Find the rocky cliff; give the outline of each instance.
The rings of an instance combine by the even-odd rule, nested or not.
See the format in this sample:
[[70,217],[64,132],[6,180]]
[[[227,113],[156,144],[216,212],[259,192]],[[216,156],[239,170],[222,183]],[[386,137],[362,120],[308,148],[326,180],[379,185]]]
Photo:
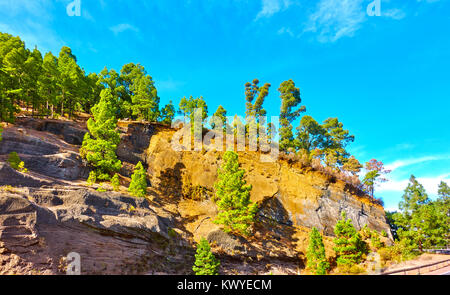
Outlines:
[[[270,163],[260,162],[256,152],[239,152],[240,163],[246,171],[246,181],[253,186],[251,197],[259,206],[258,220],[252,237],[245,239],[226,234],[212,222],[217,212],[212,198],[222,153],[213,151],[189,152],[176,152],[171,147],[171,140],[176,131],[162,125],[133,122],[120,122],[121,140],[117,153],[124,165],[121,172],[121,192],[98,192],[84,182],[90,170],[79,157],[78,150],[86,131],[83,123],[68,122],[53,120],[37,120],[25,118],[5,128],[0,148],[0,273],[39,273],[52,274],[64,272],[66,255],[70,252],[80,253],[82,261],[82,273],[92,274],[97,273],[113,274],[126,273],[189,273],[193,261],[194,243],[204,236],[213,244],[214,251],[221,261],[221,272],[250,274],[265,273],[299,273],[304,267],[304,254],[307,246],[309,229],[314,226],[324,233],[327,253],[332,256],[332,228],[344,210],[358,229],[366,225],[376,230],[390,232],[381,206],[370,202],[366,196],[348,184],[295,162],[283,159]],[[140,160],[147,166],[150,186],[147,199],[135,199],[127,194],[126,189],[133,167]],[[6,163],[7,153],[17,151],[30,171],[25,174],[15,171]]]

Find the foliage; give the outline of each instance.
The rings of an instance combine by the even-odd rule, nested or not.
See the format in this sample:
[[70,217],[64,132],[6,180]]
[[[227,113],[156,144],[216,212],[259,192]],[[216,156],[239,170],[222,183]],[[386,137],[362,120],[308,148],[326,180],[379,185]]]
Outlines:
[[119,175],[116,173],[111,179],[111,184],[113,188],[113,190],[117,192],[120,188]]
[[244,178],[245,170],[239,168],[238,155],[232,151],[226,151],[223,157],[223,163],[218,170],[218,180],[215,185],[216,193],[216,201],[219,212],[214,222],[225,226],[224,230],[227,232],[233,231],[245,235],[249,235],[249,226],[253,223],[258,206],[250,201],[250,197],[251,185],[246,185]]
[[385,169],[384,164],[380,161],[375,160],[377,159],[373,159],[371,160],[365,164],[365,168],[367,172],[364,178],[363,183],[367,189],[373,199],[374,195],[374,188],[377,183],[378,183],[386,182],[387,180],[384,176],[391,172],[390,170]]
[[443,204],[441,198],[434,202],[430,200],[423,186],[422,186],[412,174],[408,185],[403,194],[402,200],[399,204],[400,212],[395,213],[393,216],[395,223],[398,227],[397,232],[399,238],[404,244],[421,251],[434,246],[447,246],[449,239],[449,226],[448,207]]
[[166,124],[171,125],[173,119],[175,115],[175,108],[171,100],[165,107],[161,109],[160,116],[160,121]]
[[398,236],[397,232],[398,228],[397,224],[395,222],[394,217],[393,217],[396,212],[385,211],[386,222],[387,222],[390,228],[392,235],[394,239],[394,240],[398,240]]
[[213,253],[211,252],[211,248],[208,242],[205,238],[202,238],[200,242],[198,243],[195,258],[195,262],[192,268],[196,275],[218,275],[218,270],[220,263],[215,257]]
[[43,58],[37,47],[31,50],[26,48],[24,42],[18,37],[14,37],[10,34],[0,33],[0,106],[0,121],[14,122],[15,113],[20,111],[19,106],[25,105],[27,109],[31,108],[33,115],[38,114],[52,117],[66,114],[70,117],[74,116],[78,111],[87,112],[99,101],[101,90],[106,88],[110,90],[112,95],[112,102],[118,118],[144,119],[148,121],[155,121],[159,118],[167,123],[174,112],[173,106],[167,105],[163,110],[164,114],[159,115],[159,98],[152,78],[141,65],[132,63],[124,65],[119,73],[113,70],[109,70],[105,67],[99,74],[93,73],[86,74],[84,70],[78,65],[76,56],[69,47],[62,47],[57,57],[48,51]]
[[112,97],[110,89],[104,89],[101,93],[101,100],[92,109],[93,118],[88,119],[87,125],[89,132],[85,135],[82,146],[80,150],[80,155],[87,160],[90,165],[94,167],[97,180],[109,180],[111,174],[117,171],[121,168],[121,161],[117,159],[116,150],[120,140],[119,133],[117,130],[117,121],[115,117],[115,111],[111,103]]
[[208,110],[207,105],[203,97],[195,98],[194,99],[191,95],[188,100],[185,96],[182,98],[179,105],[180,109],[180,112],[185,116],[189,117],[190,121],[194,123],[195,110],[200,108],[201,112],[201,117],[202,121],[206,119],[207,117]]
[[312,270],[316,275],[326,275],[327,270],[330,266],[326,258],[325,250],[322,237],[318,230],[314,227],[313,227],[310,234],[309,241],[309,246],[307,252],[307,268]]
[[297,128],[297,135],[295,144],[297,149],[304,150],[309,153],[317,149],[323,149],[326,147],[326,143],[325,139],[326,131],[315,119],[310,116],[304,115],[301,120],[300,124]]
[[346,267],[350,267],[356,264],[360,263],[363,255],[366,251],[366,245],[362,240],[359,234],[354,227],[351,220],[346,218],[345,212],[342,212],[342,219],[337,222],[334,229],[335,236],[334,242],[335,246],[334,249],[336,253],[337,257],[337,262],[338,266]]
[[160,99],[159,98],[151,76],[147,74],[146,70],[142,65],[130,63],[124,66],[122,70],[122,79],[126,80],[129,86],[128,93],[131,98],[131,108],[133,116],[139,119],[144,119],[148,121],[156,121],[159,115],[159,111],[158,108]]
[[22,161],[17,153],[18,152],[11,152],[8,157],[8,162],[12,168],[20,172],[25,173],[29,171],[25,168],[25,163]]
[[226,130],[227,122],[227,117],[226,119],[227,113],[227,111],[222,107],[224,106],[220,105],[219,106],[213,116],[210,121],[211,128],[214,129],[221,129]]
[[[354,141],[354,136],[350,135],[349,131],[343,128],[343,123],[339,122],[338,118],[329,118],[323,122],[323,127],[326,131],[326,146],[324,151],[327,161],[332,168],[334,162],[335,163],[341,166],[345,164],[349,156],[349,155],[345,148],[350,143]],[[331,161],[328,159],[334,159]]]
[[139,162],[134,169],[134,172],[131,178],[131,182],[129,187],[128,190],[133,196],[138,197],[145,197],[146,195],[147,187],[147,183],[146,172],[141,162]]
[[96,173],[95,171],[91,171],[87,180],[88,185],[92,185],[96,183],[97,182],[97,178]]
[[344,169],[342,170],[349,172],[353,175],[357,175],[361,170],[361,168],[363,168],[362,164],[353,156],[351,156],[344,164],[342,168]]
[[295,144],[294,139],[292,128],[292,122],[301,115],[300,114],[306,111],[306,107],[302,106],[295,110],[294,110],[301,102],[300,92],[299,88],[295,87],[294,81],[290,80],[281,83],[281,84],[278,90],[280,93],[281,102],[280,119],[280,131],[279,129],[280,141],[279,146],[281,151],[286,151],[290,148],[294,148]]

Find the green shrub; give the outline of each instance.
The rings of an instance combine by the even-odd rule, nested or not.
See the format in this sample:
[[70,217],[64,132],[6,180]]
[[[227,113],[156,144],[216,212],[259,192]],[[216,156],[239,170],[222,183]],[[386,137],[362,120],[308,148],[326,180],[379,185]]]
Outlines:
[[334,240],[335,247],[334,248],[337,256],[336,260],[338,267],[345,268],[349,268],[357,264],[362,260],[363,256],[367,251],[367,244],[361,239],[360,235],[356,230],[353,225],[350,219],[347,219],[345,212],[342,212],[342,219],[338,221],[334,229],[334,232],[336,236]]
[[197,249],[195,257],[195,262],[193,268],[192,268],[196,275],[218,275],[218,270],[220,263],[215,257],[211,251],[210,245],[206,239],[204,237],[197,246]]
[[386,246],[385,245],[383,242],[382,243],[380,237],[377,232],[373,231],[371,237],[371,243],[372,247],[377,248],[375,249],[380,249]]
[[117,192],[118,190],[119,192],[120,187],[120,183],[118,174],[117,173],[112,177],[111,182],[111,184],[113,188],[113,190]]
[[95,171],[91,171],[88,178],[87,182],[90,186],[91,185],[95,184],[97,180],[96,173]]
[[175,238],[177,236],[177,232],[172,228],[169,228],[168,231],[168,236],[172,238]]
[[310,234],[309,245],[307,252],[307,268],[314,272],[314,274],[319,275],[327,275],[327,270],[330,266],[327,260],[324,246],[322,236],[317,229],[313,227]]
[[8,161],[8,162],[12,168],[20,172],[25,173],[29,171],[25,168],[25,163],[22,161],[21,160],[17,153],[18,152],[12,152],[9,154]]
[[216,193],[215,198],[219,213],[213,223],[224,225],[224,231],[227,232],[233,231],[243,235],[249,235],[249,229],[254,221],[257,210],[257,204],[250,201],[250,197],[251,185],[247,185],[244,179],[245,170],[239,168],[238,154],[232,151],[227,151],[223,157],[223,163],[218,170],[218,180],[215,185]]
[[146,196],[147,184],[146,176],[146,172],[141,162],[139,162],[136,166],[134,170],[134,172],[131,178],[132,179],[129,187],[128,190],[133,196],[138,197],[142,197],[142,198]]

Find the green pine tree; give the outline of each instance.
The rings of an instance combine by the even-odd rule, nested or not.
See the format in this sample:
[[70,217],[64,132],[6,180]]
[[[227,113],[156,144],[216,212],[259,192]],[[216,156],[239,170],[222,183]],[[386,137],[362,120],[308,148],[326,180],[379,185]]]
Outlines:
[[173,101],[169,101],[169,105],[168,103],[164,108],[161,109],[160,117],[160,121],[166,124],[171,125],[173,119],[175,115],[175,108],[172,102]]
[[294,148],[295,146],[294,137],[292,129],[292,122],[300,116],[300,114],[306,111],[306,108],[303,106],[294,111],[294,109],[301,103],[300,90],[295,85],[294,80],[289,80],[283,82],[278,89],[280,93],[281,102],[280,119],[280,131],[279,129],[280,141],[279,145],[281,151],[286,151],[290,148]]
[[218,270],[220,263],[215,257],[211,251],[210,245],[206,239],[202,238],[200,242],[197,246],[197,249],[195,257],[195,262],[193,268],[192,268],[196,275],[218,275]]
[[257,204],[250,202],[250,197],[251,185],[246,185],[244,178],[245,170],[239,168],[238,154],[232,151],[226,151],[223,157],[223,163],[218,170],[218,180],[215,185],[216,193],[216,201],[219,211],[218,215],[214,221],[216,224],[220,224],[225,226],[224,230],[227,232],[233,231],[245,235],[249,234],[249,227],[254,221],[255,215],[257,211]]
[[[405,244],[410,246],[410,250],[415,249],[423,250],[435,246],[446,246],[449,239],[449,219],[447,213],[449,212],[448,201],[446,207],[442,197],[433,202],[428,196],[424,188],[412,174],[410,182],[405,190],[402,201],[399,204],[400,212],[395,213],[393,216],[395,223],[398,227],[397,232],[399,239],[404,241]],[[407,252],[404,256],[410,256]]]
[[345,269],[350,267],[356,264],[360,263],[363,254],[365,250],[365,246],[359,234],[354,227],[352,223],[351,219],[347,219],[345,212],[342,212],[342,219],[337,222],[334,229],[335,236],[334,243],[335,245],[334,250],[337,256],[337,265]]
[[121,167],[121,161],[117,159],[116,150],[120,140],[119,132],[117,130],[117,121],[115,117],[115,111],[111,102],[112,97],[110,89],[104,89],[101,93],[101,98],[98,104],[97,104],[91,109],[93,117],[88,120],[87,125],[89,132],[85,135],[80,153],[81,156],[88,161],[92,167],[93,165],[97,180],[109,180],[112,173],[117,172]]
[[136,166],[134,170],[134,172],[131,178],[132,179],[129,187],[128,190],[133,196],[138,197],[142,197],[142,198],[146,196],[147,184],[146,176],[146,172],[141,162],[139,162]]
[[25,173],[29,171],[25,168],[25,163],[22,161],[17,153],[18,152],[11,152],[8,157],[8,162],[12,168],[20,172]]
[[327,260],[324,246],[322,236],[317,229],[313,227],[310,234],[309,241],[309,246],[307,252],[307,268],[313,271],[317,275],[327,275],[327,270],[330,266]]
[[119,177],[117,173],[112,177],[111,182],[112,187],[113,185],[113,190],[117,192],[118,190],[119,192],[120,184]]

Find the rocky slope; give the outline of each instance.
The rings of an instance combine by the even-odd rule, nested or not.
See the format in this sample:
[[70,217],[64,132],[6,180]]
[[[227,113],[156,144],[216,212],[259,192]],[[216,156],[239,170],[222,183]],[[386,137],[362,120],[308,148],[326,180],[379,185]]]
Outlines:
[[[70,252],[79,252],[82,262],[82,273],[89,274],[101,273],[114,274],[189,273],[193,261],[194,243],[204,236],[213,244],[213,250],[221,261],[221,272],[249,274],[275,273],[296,274],[304,268],[304,255],[307,245],[309,228],[315,226],[324,232],[327,254],[332,255],[331,239],[333,226],[340,217],[340,212],[345,211],[359,229],[366,223],[370,228],[391,233],[385,221],[383,208],[368,201],[366,197],[347,184],[297,163],[284,160],[268,163],[258,161],[254,152],[240,152],[240,162],[247,172],[246,179],[253,187],[251,197],[260,207],[253,237],[245,239],[226,234],[212,222],[217,211],[212,199],[216,172],[222,156],[221,152],[176,152],[171,147],[171,139],[176,131],[162,125],[120,121],[121,141],[117,153],[124,165],[121,171],[121,192],[98,192],[84,182],[90,171],[79,157],[78,150],[86,131],[83,123],[22,118],[14,125],[5,128],[0,146],[0,273],[30,274],[35,273],[54,274],[64,272],[66,255]],[[147,199],[135,199],[125,193],[134,165],[141,160],[148,170],[150,188]],[[6,163],[7,153],[17,151],[29,170],[27,174],[16,172]]]

